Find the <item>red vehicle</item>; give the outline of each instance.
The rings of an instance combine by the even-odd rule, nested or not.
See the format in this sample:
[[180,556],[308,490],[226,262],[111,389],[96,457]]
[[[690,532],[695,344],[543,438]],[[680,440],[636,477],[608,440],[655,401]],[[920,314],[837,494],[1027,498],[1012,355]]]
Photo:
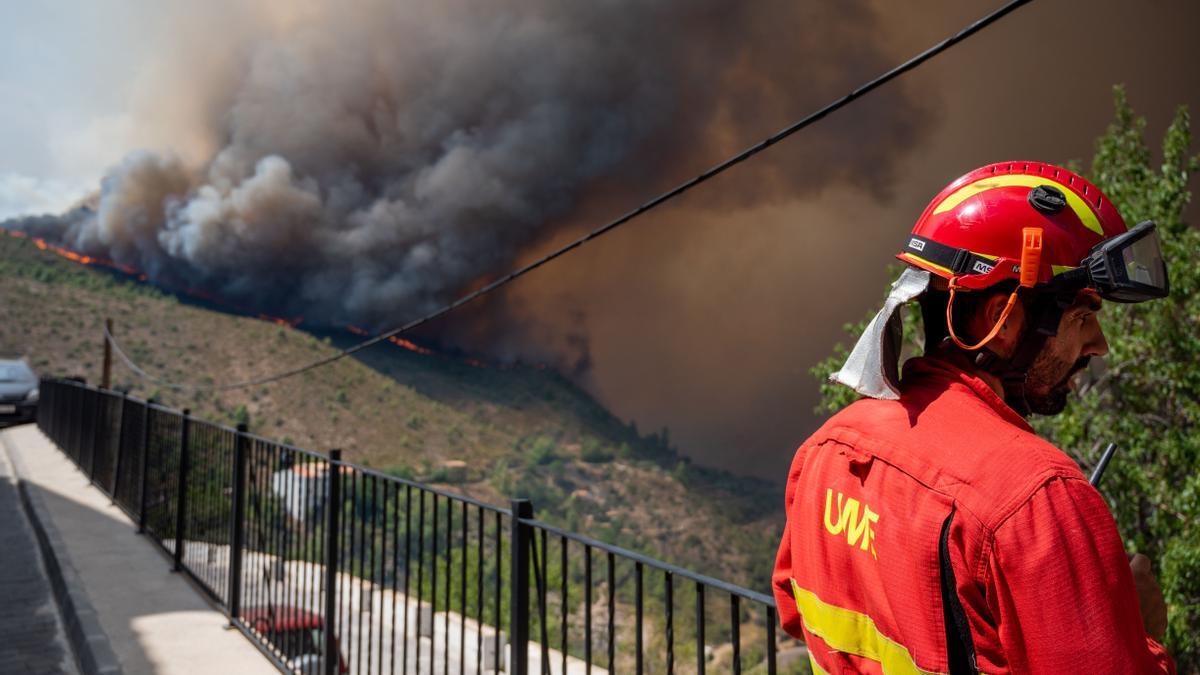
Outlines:
[[[241,615],[242,621],[260,635],[263,639],[293,671],[307,675],[320,675],[325,642],[323,616],[290,606],[253,607],[243,610]],[[339,673],[349,673],[348,665],[338,649]]]

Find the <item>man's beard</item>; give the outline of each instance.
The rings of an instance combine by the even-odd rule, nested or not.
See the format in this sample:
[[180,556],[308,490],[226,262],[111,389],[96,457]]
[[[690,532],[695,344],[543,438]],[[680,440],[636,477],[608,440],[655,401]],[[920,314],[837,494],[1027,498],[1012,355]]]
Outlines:
[[1087,367],[1090,357],[1082,357],[1073,363],[1056,357],[1047,350],[1042,350],[1029,369],[1024,390],[1026,402],[1031,412],[1043,415],[1054,415],[1062,412],[1065,408],[1068,396],[1071,390],[1070,381],[1075,374]]

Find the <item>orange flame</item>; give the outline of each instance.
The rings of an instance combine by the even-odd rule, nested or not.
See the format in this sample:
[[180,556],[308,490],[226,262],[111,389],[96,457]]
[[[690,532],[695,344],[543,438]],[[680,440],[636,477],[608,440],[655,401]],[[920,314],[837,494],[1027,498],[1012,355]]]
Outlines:
[[81,254],[66,248],[50,244],[41,238],[31,237],[25,232],[10,230],[4,230],[10,237],[21,239],[30,239],[38,249],[52,252],[64,258],[87,265],[98,265],[119,271],[132,276],[141,275],[140,271],[130,266],[121,264],[109,259]]
[[[44,239],[30,236],[24,232],[12,230],[2,230],[11,237],[31,240],[38,249],[51,252],[66,259],[83,264],[104,267],[125,273],[140,282],[149,282],[149,275],[132,267],[104,258],[82,254],[48,243]],[[192,297],[229,308],[233,311],[245,315],[251,314],[242,310],[222,299],[202,289],[190,288],[180,292]],[[391,336],[387,340],[397,346],[415,353],[428,356],[437,355],[435,351],[398,336]],[[258,312],[256,319],[270,322],[282,327],[294,328],[303,323],[303,316],[288,318],[277,317]],[[476,368],[488,368],[487,364],[478,358],[467,357],[462,359],[463,363]],[[344,328],[353,335],[366,336],[372,334],[362,327],[348,324]],[[536,368],[544,370],[548,367],[544,364],[534,364]]]
[[294,328],[302,323],[303,323],[303,316],[298,316],[290,319],[278,317],[260,313],[255,317],[260,320],[270,322],[282,327]]
[[397,336],[390,336],[387,341],[413,352],[424,355],[433,355],[436,353],[433,350],[419,346],[411,341]]

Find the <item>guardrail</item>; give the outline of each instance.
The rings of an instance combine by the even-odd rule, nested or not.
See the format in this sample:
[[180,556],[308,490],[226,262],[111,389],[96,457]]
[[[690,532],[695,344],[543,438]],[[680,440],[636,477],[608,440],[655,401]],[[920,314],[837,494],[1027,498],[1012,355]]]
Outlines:
[[507,509],[343,461],[339,450],[323,455],[194,418],[188,413],[70,380],[42,380],[37,425],[171,558],[174,569],[191,577],[281,671],[309,673],[516,673],[591,673],[593,669],[635,673],[777,672],[776,608],[771,597],[536,520],[531,502],[515,499]]

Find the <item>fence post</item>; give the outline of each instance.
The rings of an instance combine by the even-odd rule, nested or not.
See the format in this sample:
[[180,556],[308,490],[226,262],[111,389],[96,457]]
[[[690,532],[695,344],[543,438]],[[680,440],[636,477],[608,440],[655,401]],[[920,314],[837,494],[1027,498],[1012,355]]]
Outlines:
[[59,379],[47,380],[47,391],[51,392],[51,406],[49,409],[49,422],[52,427],[53,441],[62,448],[62,435],[63,419],[65,415],[65,405],[64,388]]
[[145,404],[143,418],[143,430],[140,449],[141,461],[141,473],[139,481],[138,500],[138,533],[141,534],[145,532],[147,516],[146,511],[147,482],[149,469],[148,464],[149,448],[152,431],[153,399],[148,398]]
[[78,469],[82,472],[84,464],[84,444],[87,415],[87,396],[89,392],[87,388],[86,383],[82,383],[77,389],[76,407],[77,423],[73,441],[73,448],[75,463]]
[[120,473],[123,465],[125,440],[125,431],[127,415],[128,399],[128,392],[121,392],[120,419],[118,427],[116,455],[114,465],[111,491],[112,503],[117,504],[117,493],[120,482]]
[[88,391],[86,387],[86,381],[81,381],[79,385],[75,387],[76,391],[74,398],[75,409],[74,414],[75,422],[71,440],[71,454],[77,467],[82,471],[83,461],[83,450],[84,426],[86,406],[86,395]]
[[245,485],[248,445],[246,434],[248,430],[246,423],[238,423],[237,428],[234,457],[233,492],[229,589],[228,593],[229,603],[228,607],[231,624],[240,614],[241,600],[244,534]]
[[39,396],[38,405],[35,409],[34,414],[35,426],[54,441],[53,434],[49,420],[52,416],[46,412],[53,403],[52,396],[47,386],[48,382],[46,378],[39,378],[38,387]]
[[88,390],[85,405],[87,423],[87,432],[84,437],[88,450],[88,458],[86,474],[90,482],[94,483],[94,473],[97,435],[99,426],[98,419],[100,412],[99,408],[100,392],[96,390]]
[[182,570],[182,565],[186,519],[187,496],[189,465],[189,450],[190,410],[185,408],[182,412],[182,421],[179,453],[178,487],[175,536],[174,571]]
[[329,454],[327,476],[327,492],[325,504],[326,513],[324,555],[325,561],[324,591],[325,595],[324,626],[324,675],[339,675],[340,667],[340,651],[338,646],[336,621],[337,613],[337,581],[339,557],[337,548],[340,511],[341,507],[340,465],[342,453],[340,449],[332,449]]
[[107,427],[108,409],[108,396],[102,389],[97,389],[94,393],[94,398],[92,422],[92,431],[90,435],[90,460],[88,470],[89,481],[96,485],[97,454],[103,451],[103,439]]
[[100,386],[104,389],[110,389],[111,380],[112,346],[111,348],[110,337],[112,330],[112,318],[105,318],[105,332],[103,338],[102,373]]
[[531,501],[523,499],[511,500],[512,517],[511,521],[510,608],[510,675],[528,675],[529,609],[529,583],[530,549],[533,531],[522,519],[533,519],[533,506]]
[[52,394],[49,393],[46,379],[39,377],[38,385],[39,397],[38,405],[35,409],[34,414],[34,420],[37,427],[40,430],[53,441],[53,433],[50,429],[48,422],[50,415],[45,412],[52,403]]
[[[53,441],[61,447],[61,433],[62,401],[61,388],[57,380],[46,379],[39,388],[39,391],[49,395],[49,405],[47,412],[48,433],[53,437]],[[39,417],[41,408],[39,404]]]
[[79,406],[79,388],[75,386],[71,386],[71,399],[67,405],[67,415],[68,421],[66,425],[66,438],[65,436],[67,454],[76,465],[79,466],[79,456],[76,452],[76,436],[78,436],[79,424],[83,424],[83,416],[78,412],[83,410],[83,406]]
[[53,389],[53,396],[54,402],[52,410],[52,421],[54,425],[55,443],[63,449],[65,436],[64,431],[68,407],[67,388],[61,379],[56,379],[51,382]]
[[62,405],[61,409],[62,417],[60,424],[61,447],[67,455],[71,457],[71,439],[74,428],[75,416],[75,387],[69,380],[63,382],[61,391]]

